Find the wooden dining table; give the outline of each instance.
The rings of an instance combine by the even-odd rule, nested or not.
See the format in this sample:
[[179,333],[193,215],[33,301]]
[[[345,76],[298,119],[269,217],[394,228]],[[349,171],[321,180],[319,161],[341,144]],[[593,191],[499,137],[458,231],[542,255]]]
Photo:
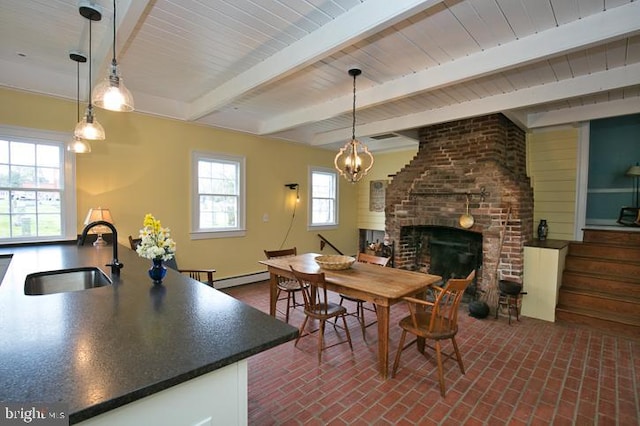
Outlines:
[[417,295],[426,291],[430,285],[442,281],[440,276],[363,263],[355,262],[350,268],[342,270],[335,270],[321,269],[314,259],[320,254],[310,253],[290,257],[276,258],[260,261],[260,263],[266,265],[270,274],[270,315],[275,316],[277,296],[277,276],[282,276],[294,279],[291,269],[307,273],[313,273],[324,272],[328,290],[357,298],[376,305],[378,332],[378,370],[383,379],[388,378],[389,338],[389,324],[390,306],[396,303],[406,296]]

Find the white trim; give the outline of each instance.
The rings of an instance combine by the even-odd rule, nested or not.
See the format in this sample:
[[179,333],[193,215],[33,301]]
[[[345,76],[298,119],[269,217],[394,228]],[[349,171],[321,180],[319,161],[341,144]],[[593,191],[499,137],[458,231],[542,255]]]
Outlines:
[[63,192],[64,196],[61,200],[61,215],[62,219],[61,226],[61,236],[50,237],[20,238],[6,239],[5,244],[17,243],[50,241],[71,240],[77,240],[77,232],[76,225],[77,221],[76,178],[75,155],[66,150],[66,143],[74,136],[70,133],[47,130],[26,128],[15,126],[0,125],[0,137],[6,137],[18,141],[41,143],[59,143],[62,154],[63,163]]
[[214,288],[219,289],[254,283],[267,280],[270,278],[270,274],[267,272],[258,272],[249,274],[221,279],[216,279],[214,282]]
[[574,221],[574,239],[577,241],[583,241],[583,230],[586,224],[587,199],[588,189],[588,175],[590,136],[590,122],[585,122],[580,124],[578,136],[577,151],[576,178],[576,195]]
[[[246,157],[221,153],[198,151],[192,151],[191,158],[191,182],[192,186],[191,193],[191,213],[190,236],[192,240],[215,238],[242,237],[246,235]],[[204,228],[200,228],[199,219],[198,165],[198,162],[202,160],[214,162],[222,162],[237,163],[239,167],[238,174],[239,185],[238,192],[238,222],[236,228],[222,228],[218,229]]]
[[[309,183],[308,188],[308,213],[307,224],[308,230],[333,229],[337,228],[339,224],[339,181],[340,177],[335,169],[316,166],[309,166],[308,171],[308,179]],[[334,213],[334,223],[326,223],[316,224],[312,223],[313,217],[313,173],[323,173],[332,175],[334,179],[335,198]]]

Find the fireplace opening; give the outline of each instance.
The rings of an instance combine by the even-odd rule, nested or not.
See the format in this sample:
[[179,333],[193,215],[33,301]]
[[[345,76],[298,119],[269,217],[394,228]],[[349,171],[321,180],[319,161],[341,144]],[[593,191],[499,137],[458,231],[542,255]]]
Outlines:
[[[445,281],[451,278],[465,278],[472,270],[476,270],[476,275],[480,275],[482,264],[482,233],[441,226],[409,226],[402,228],[401,237],[404,247],[413,252],[413,270],[441,276]],[[478,290],[476,280],[467,288],[466,294],[471,297],[475,297]]]

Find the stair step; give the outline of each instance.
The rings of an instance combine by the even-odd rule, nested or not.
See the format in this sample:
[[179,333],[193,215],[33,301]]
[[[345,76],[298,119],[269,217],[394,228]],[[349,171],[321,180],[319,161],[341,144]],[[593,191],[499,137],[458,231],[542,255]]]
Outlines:
[[626,278],[613,277],[607,274],[585,273],[577,271],[571,271],[565,270],[562,279],[561,291],[565,289],[570,289],[592,291],[598,291],[613,294],[625,294],[631,297],[640,298],[640,276]]
[[556,309],[556,321],[561,322],[567,322],[580,324],[600,329],[609,332],[637,339],[640,339],[640,320],[635,321],[631,318],[617,315],[613,313],[604,314],[600,313],[595,314],[589,310],[576,308],[562,307],[558,306]]
[[569,307],[593,311],[594,315],[604,313],[602,314],[614,313],[623,317],[630,317],[640,324],[640,298],[631,297],[625,294],[590,291],[585,291],[569,289],[561,289],[559,293],[558,302],[558,306]]
[[588,229],[584,229],[583,240],[585,242],[589,242],[621,245],[633,247],[640,247],[640,232],[632,230],[628,228],[622,228],[619,230],[608,230]]
[[569,249],[568,253],[570,256],[591,257],[619,260],[626,260],[634,262],[640,261],[640,247],[632,247],[621,245],[573,242],[569,244]]
[[595,273],[600,275],[607,274],[617,277],[627,277],[632,278],[640,276],[640,262],[622,261],[607,259],[602,259],[589,257],[575,256],[568,255],[565,260],[565,270],[571,271]]

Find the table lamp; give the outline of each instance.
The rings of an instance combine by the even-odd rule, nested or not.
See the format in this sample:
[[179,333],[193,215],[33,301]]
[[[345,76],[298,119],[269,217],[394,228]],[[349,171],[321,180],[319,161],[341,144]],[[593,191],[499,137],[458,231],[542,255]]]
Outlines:
[[[93,222],[98,221],[104,221],[108,222],[112,224],[114,223],[109,209],[99,207],[89,209],[88,213],[85,219],[84,224],[85,226]],[[102,234],[111,232],[109,228],[103,225],[99,225],[92,228],[88,233],[97,234],[99,235],[93,245],[98,247],[107,245],[107,242],[103,239]]]

